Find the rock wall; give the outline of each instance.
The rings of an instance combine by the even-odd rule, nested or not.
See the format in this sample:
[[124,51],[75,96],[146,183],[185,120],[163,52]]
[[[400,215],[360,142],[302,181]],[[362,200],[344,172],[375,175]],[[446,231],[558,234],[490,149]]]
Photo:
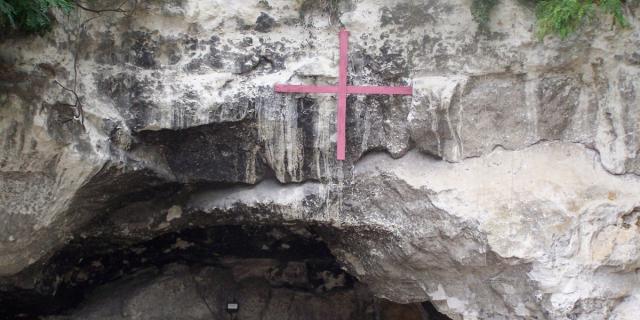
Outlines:
[[[599,17],[568,40],[534,37],[535,14],[529,2],[502,0],[492,14],[488,32],[479,29],[470,12],[471,0],[215,1],[179,0],[163,2],[128,3],[129,13],[76,11],[66,17],[57,12],[54,30],[42,36],[4,36],[0,49],[0,286],[49,292],[35,285],[51,267],[51,257],[72,241],[96,235],[135,243],[192,226],[287,224],[313,225],[343,266],[378,296],[400,302],[430,301],[453,319],[632,319],[638,310],[640,295],[639,263],[640,149],[640,30],[637,6],[629,6],[630,28],[617,30],[606,17]],[[338,30],[342,25],[350,31],[349,82],[356,85],[413,85],[413,97],[349,96],[347,118],[347,161],[335,161],[335,96],[274,94],[274,83],[332,84],[337,81]]]

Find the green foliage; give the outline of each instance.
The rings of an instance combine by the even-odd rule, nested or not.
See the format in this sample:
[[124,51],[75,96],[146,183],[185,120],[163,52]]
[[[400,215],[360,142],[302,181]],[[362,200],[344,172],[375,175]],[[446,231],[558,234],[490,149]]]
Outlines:
[[[541,38],[549,34],[558,34],[562,39],[575,32],[585,23],[596,16],[597,13],[611,15],[615,24],[621,27],[628,27],[629,25],[624,13],[624,6],[632,2],[636,4],[640,3],[640,0],[532,0],[535,4],[536,8],[537,24],[537,35]],[[491,11],[497,4],[499,0],[473,0],[471,8],[471,12],[474,19],[477,23],[481,32],[488,31],[488,24]]]
[[611,15],[615,24],[621,27],[627,27],[628,23],[623,12],[623,5],[627,2],[639,0],[631,0],[627,1],[621,0],[538,0],[536,6],[537,22],[538,26],[537,33],[541,38],[549,34],[558,34],[562,39],[575,32],[586,22],[593,18],[597,12]]
[[15,23],[14,19],[15,13],[13,6],[12,6],[3,0],[0,0],[0,21],[4,24],[6,23],[5,20],[13,26]]
[[[623,8],[624,0],[602,0],[598,2],[603,11],[613,16],[615,22],[619,25],[624,27],[628,27],[629,25],[623,13]],[[635,0],[635,2],[638,2],[638,0]]]
[[592,1],[570,0],[543,0],[538,2],[536,10],[538,27],[537,32],[540,37],[544,37],[546,34],[557,33],[561,38],[565,38],[570,34],[574,32],[582,25],[584,21],[592,17],[595,11],[595,6]]
[[51,22],[49,16],[49,8],[58,8],[67,13],[73,8],[73,2],[70,0],[0,0],[0,27],[5,28],[12,28],[18,30],[29,32],[41,32],[49,29]]
[[494,6],[497,4],[498,0],[473,0],[471,9],[471,13],[474,19],[478,24],[481,31],[488,31],[488,23],[490,19],[490,13]]

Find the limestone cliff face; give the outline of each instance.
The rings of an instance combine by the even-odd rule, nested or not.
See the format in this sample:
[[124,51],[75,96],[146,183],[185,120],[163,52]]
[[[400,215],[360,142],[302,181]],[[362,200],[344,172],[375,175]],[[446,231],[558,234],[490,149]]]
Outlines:
[[[631,17],[629,29],[611,30],[611,22],[602,18],[567,40],[535,38],[533,9],[520,1],[502,0],[491,16],[490,32],[480,32],[470,13],[470,0],[230,1],[181,0],[139,3],[132,14],[79,12],[57,17],[58,25],[47,35],[3,39],[0,48],[0,280],[3,290],[55,290],[55,284],[44,288],[37,285],[51,267],[51,257],[70,244],[102,238],[135,243],[195,226],[238,225],[313,225],[340,263],[378,296],[401,302],[429,301],[452,319],[633,319],[640,311],[640,155],[640,20]],[[350,96],[347,103],[347,161],[335,161],[335,96],[273,93],[273,83],[330,84],[337,82],[338,31],[341,25],[350,30],[349,83],[357,85],[413,85],[413,97]],[[83,109],[76,108],[76,95],[56,83],[75,91]]]

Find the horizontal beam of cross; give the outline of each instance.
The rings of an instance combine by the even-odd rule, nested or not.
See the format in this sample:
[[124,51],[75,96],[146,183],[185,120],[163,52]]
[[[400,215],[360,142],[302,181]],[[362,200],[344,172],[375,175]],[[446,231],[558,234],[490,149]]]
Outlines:
[[[346,86],[346,94],[362,94],[401,95],[412,95],[412,87],[407,86],[401,87],[379,86]],[[321,85],[322,86],[300,85],[277,84],[275,87],[275,92],[288,93],[321,93],[334,94],[338,93],[339,86]]]

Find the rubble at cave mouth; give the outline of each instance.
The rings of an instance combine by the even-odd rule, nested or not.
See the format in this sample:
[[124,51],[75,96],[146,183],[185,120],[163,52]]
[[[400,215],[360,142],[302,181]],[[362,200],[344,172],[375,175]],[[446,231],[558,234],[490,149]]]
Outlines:
[[437,312],[430,303],[400,304],[374,297],[367,287],[341,268],[323,240],[308,226],[271,226],[223,225],[204,228],[191,228],[165,234],[143,242],[99,236],[73,240],[37,269],[29,272],[39,274],[37,283],[30,288],[18,284],[0,286],[1,319],[232,319],[224,308],[229,301],[239,302],[240,308],[237,319],[280,319],[287,317],[301,319],[449,319]]

